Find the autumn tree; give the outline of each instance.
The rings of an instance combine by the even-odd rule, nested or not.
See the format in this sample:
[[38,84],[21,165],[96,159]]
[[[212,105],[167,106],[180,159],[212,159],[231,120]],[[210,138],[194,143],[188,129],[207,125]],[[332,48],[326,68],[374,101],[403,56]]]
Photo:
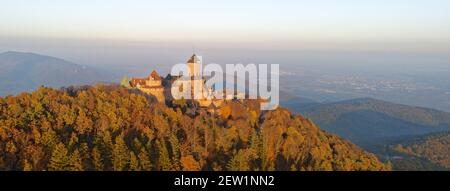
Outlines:
[[83,171],[84,169],[82,159],[78,150],[76,148],[75,150],[71,155],[69,161],[69,170],[72,171]]
[[151,166],[152,167],[148,152],[144,149],[146,148],[141,148],[141,149],[138,156],[140,167],[143,170],[147,171],[151,170]]
[[182,170],[185,171],[199,171],[200,169],[200,164],[196,161],[192,155],[188,155],[181,158]]
[[165,171],[169,171],[172,170],[172,164],[170,158],[169,153],[167,149],[166,144],[163,142],[157,141],[158,148],[159,152],[159,156],[158,160],[159,170]]
[[[258,101],[247,100],[243,101],[227,100],[213,112],[208,108],[199,107],[194,100],[177,100],[167,105],[155,101],[144,93],[115,85],[97,85],[93,86],[69,87],[58,90],[43,87],[32,93],[22,93],[15,96],[0,97],[0,170],[181,170],[351,170],[385,170],[390,168],[381,163],[375,156],[336,136],[324,132],[307,119],[281,108],[271,111],[260,112]],[[446,137],[431,141],[415,146],[404,146],[402,151],[419,156],[424,156],[443,165],[449,162],[441,156],[446,156]],[[436,149],[432,151],[426,145],[435,145]]]
[[70,159],[68,153],[68,151],[63,143],[58,143],[55,148],[51,156],[50,161],[48,167],[49,170],[54,171],[59,171],[70,170]]
[[94,147],[92,150],[92,155],[91,153],[92,158],[92,162],[93,164],[94,170],[101,171],[104,169],[103,159],[101,154],[100,151],[96,148],[98,147]]
[[139,161],[138,159],[134,153],[134,152],[131,151],[130,154],[130,166],[129,170],[132,171],[138,171],[140,170]]
[[126,144],[123,138],[123,133],[115,138],[115,145],[114,143],[112,158],[113,156],[113,170],[118,171],[125,170],[129,162],[130,157],[129,156],[129,152]]

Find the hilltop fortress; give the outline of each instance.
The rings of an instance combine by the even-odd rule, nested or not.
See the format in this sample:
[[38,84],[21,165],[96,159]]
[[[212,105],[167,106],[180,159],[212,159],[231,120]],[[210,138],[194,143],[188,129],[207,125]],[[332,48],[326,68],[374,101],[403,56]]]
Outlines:
[[[186,63],[188,71],[187,70],[187,75],[169,75],[165,78],[162,78],[154,69],[150,74],[150,75],[144,78],[132,78],[129,83],[132,88],[136,88],[147,94],[154,96],[160,103],[169,102],[175,99],[179,99],[194,100],[198,102],[200,107],[219,107],[223,102],[225,98],[232,99],[239,93],[231,94],[226,94],[226,91],[221,92],[223,95],[218,96],[218,92],[214,92],[214,86],[210,87],[205,87],[205,82],[208,77],[202,76],[201,70],[202,66],[201,60],[194,54],[193,54]],[[178,91],[172,91],[172,88],[175,82],[177,83]]]
[[[214,64],[210,64],[206,65],[203,72],[201,56],[200,58],[193,54],[185,64],[178,64],[173,66],[170,74],[163,78],[154,70],[145,78],[134,78],[124,83],[129,87],[138,89],[145,93],[156,97],[158,102],[171,104],[175,100],[189,100],[194,101],[201,107],[211,107],[211,110],[222,105],[225,100],[236,100],[252,99],[260,101],[262,110],[271,110],[278,107],[279,97],[279,69],[278,65],[271,65],[271,71],[268,70],[267,64],[261,64],[257,66],[254,64],[249,64],[245,66],[241,64],[227,64],[225,74],[220,65]],[[248,81],[246,81],[246,74],[248,74]],[[270,74],[270,85],[268,78]],[[226,80],[223,80],[225,76]]]

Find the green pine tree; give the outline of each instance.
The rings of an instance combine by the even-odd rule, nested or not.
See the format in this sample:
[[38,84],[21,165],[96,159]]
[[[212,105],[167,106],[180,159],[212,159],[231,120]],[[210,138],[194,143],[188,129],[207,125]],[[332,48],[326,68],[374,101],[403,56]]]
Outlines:
[[69,164],[69,170],[72,171],[82,171],[84,170],[83,166],[83,162],[79,152],[77,149],[71,154]]
[[164,142],[161,142],[157,141],[157,145],[159,146],[159,156],[158,160],[159,170],[165,171],[169,171],[172,170],[171,159],[170,161],[169,153],[166,146]]
[[78,142],[78,138],[76,134],[77,133],[73,133],[72,132],[71,137],[69,141],[68,146],[69,150],[71,150],[75,148],[77,146]]
[[48,169],[51,171],[60,171],[69,170],[69,160],[68,151],[64,145],[63,143],[58,143],[53,151],[52,155],[49,162]]
[[104,170],[104,166],[102,156],[100,152],[97,148],[98,147],[94,147],[92,150],[92,160],[93,166],[95,170],[100,171]]
[[181,146],[178,139],[175,134],[172,134],[169,140],[172,151],[172,170],[177,170],[175,171],[181,170],[180,155],[180,150]]
[[102,169],[108,170],[112,170],[113,164],[112,166],[113,161],[112,157],[113,153],[113,146],[112,139],[111,135],[109,131],[100,131],[97,135],[95,140],[95,144],[97,149],[98,155],[96,152],[96,155],[101,156],[97,159],[101,159],[101,162],[97,163],[98,164],[102,164]]
[[227,169],[231,171],[246,171],[250,170],[250,169],[248,161],[248,155],[243,151],[245,150],[239,150],[239,152],[232,158],[230,160],[227,165]]
[[138,156],[140,167],[142,170],[146,171],[150,171],[151,169],[151,163],[148,152],[144,149],[146,148],[141,148],[141,150]]
[[123,134],[120,134],[120,135],[116,137],[115,142],[113,149],[113,157],[112,155],[113,161],[113,170],[116,171],[120,171],[125,170],[129,162],[129,152],[126,144],[123,138],[124,137]]
[[138,171],[140,170],[139,166],[139,162],[138,159],[134,153],[134,152],[131,151],[130,154],[130,169],[128,170],[133,171]]

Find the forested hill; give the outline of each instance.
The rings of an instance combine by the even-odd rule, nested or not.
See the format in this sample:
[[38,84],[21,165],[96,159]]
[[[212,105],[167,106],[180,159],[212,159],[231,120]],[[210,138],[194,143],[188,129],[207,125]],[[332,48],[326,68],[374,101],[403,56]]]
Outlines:
[[422,135],[437,132],[450,131],[450,113],[448,113],[432,109],[411,106],[392,103],[374,99],[366,98],[362,98],[338,102],[315,105],[307,108],[301,109],[301,113],[310,118],[323,128],[329,132],[335,133],[361,146],[370,146],[384,143],[391,140],[397,140],[406,137]]
[[398,143],[385,146],[383,153],[384,157],[390,157],[389,160],[391,160],[393,165],[396,170],[450,170],[450,132],[444,132],[423,136],[422,136],[402,141]]
[[181,101],[168,106],[155,102],[143,94],[115,86],[99,85],[95,87],[71,88],[60,90],[41,88],[31,93],[23,93],[15,96],[0,98],[0,170],[187,170],[371,170],[390,170],[372,154],[366,152],[349,142],[321,130],[310,121],[300,116],[295,116],[285,109],[263,112],[258,111],[259,104],[255,102],[227,102],[220,108],[220,114],[210,114],[206,110],[195,107],[190,103]]

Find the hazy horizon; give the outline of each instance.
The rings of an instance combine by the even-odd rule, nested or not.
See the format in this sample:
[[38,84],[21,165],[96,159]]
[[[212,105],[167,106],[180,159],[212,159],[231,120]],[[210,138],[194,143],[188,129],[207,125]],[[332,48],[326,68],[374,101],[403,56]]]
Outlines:
[[450,5],[450,1],[440,0],[399,0],[393,1],[381,0],[351,0],[285,1],[276,4],[269,1],[239,1],[213,2],[201,0],[183,1],[109,1],[103,0],[59,1],[41,0],[37,1],[5,0],[0,8],[0,52],[11,51],[29,52],[57,57],[76,63],[115,71],[122,75],[143,76],[155,69],[162,75],[166,75],[174,64],[184,63],[193,52],[203,56],[204,63],[231,64],[279,64],[283,78],[280,84],[284,91],[293,95],[304,96],[322,101],[333,101],[368,96],[404,104],[424,106],[450,111],[450,76]]
[[404,0],[383,2],[370,0],[365,1],[347,0],[337,2],[329,0],[309,1],[286,1],[277,4],[267,1],[241,1],[213,2],[198,0],[188,1],[126,1],[51,1],[47,0],[31,1],[5,0],[0,8],[0,51],[25,51],[61,57],[83,64],[115,65],[125,62],[144,64],[148,62],[163,62],[167,64],[176,64],[194,51],[213,58],[212,62],[229,62],[218,57],[226,57],[231,61],[256,62],[270,54],[274,55],[275,60],[297,60],[295,55],[311,52],[319,52],[341,53],[353,55],[372,53],[411,54],[444,55],[450,54],[450,2],[442,0],[421,1],[417,0],[408,1]]

